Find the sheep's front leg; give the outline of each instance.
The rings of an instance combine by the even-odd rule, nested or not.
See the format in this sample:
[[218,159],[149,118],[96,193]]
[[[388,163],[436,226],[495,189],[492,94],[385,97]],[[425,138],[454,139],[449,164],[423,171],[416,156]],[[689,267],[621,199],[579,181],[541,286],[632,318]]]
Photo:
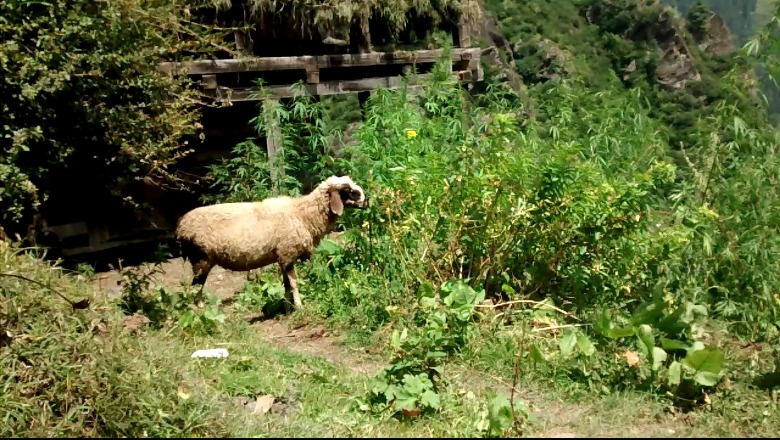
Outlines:
[[280,265],[284,283],[285,291],[285,309],[287,313],[290,313],[290,309],[291,303],[297,309],[303,308],[299,293],[297,283],[297,278],[293,264],[288,265]]
[[196,294],[196,303],[200,303],[204,300],[203,295],[203,291],[205,284],[207,278],[213,266],[209,261],[204,259],[192,264],[193,272],[193,279],[191,283],[192,286],[198,285],[200,286],[198,291]]

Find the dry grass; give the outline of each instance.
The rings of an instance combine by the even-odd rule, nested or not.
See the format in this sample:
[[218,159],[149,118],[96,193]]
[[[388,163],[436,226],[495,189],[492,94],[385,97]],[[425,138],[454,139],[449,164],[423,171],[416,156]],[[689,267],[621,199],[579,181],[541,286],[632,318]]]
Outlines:
[[[315,27],[320,24],[351,23],[355,18],[380,17],[387,21],[392,30],[397,32],[406,26],[408,14],[413,11],[419,16],[428,18],[435,24],[447,21],[456,21],[460,16],[470,21],[477,17],[479,9],[477,0],[443,0],[435,2],[420,0],[393,0],[389,1],[373,0],[334,0],[330,2],[316,2],[309,0],[246,0],[245,5],[252,18],[258,19],[267,13],[282,20],[295,23],[302,29]],[[211,0],[218,10],[228,10],[231,6],[231,0]]]

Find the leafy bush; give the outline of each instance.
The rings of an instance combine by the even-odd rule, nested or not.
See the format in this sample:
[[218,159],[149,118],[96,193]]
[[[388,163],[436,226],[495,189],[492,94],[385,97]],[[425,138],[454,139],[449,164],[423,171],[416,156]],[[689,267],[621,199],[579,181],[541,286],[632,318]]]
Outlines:
[[407,416],[439,410],[441,403],[439,394],[443,385],[444,361],[464,348],[468,342],[475,307],[484,297],[484,292],[477,292],[461,282],[446,282],[441,286],[437,296],[431,286],[427,285],[420,291],[419,306],[410,335],[409,327],[393,331],[390,345],[394,354],[392,364],[384,369],[375,379],[369,398],[369,403],[380,412],[392,407],[392,413],[400,413]]
[[[174,77],[157,70],[157,64],[163,56],[193,51],[209,52],[208,38],[216,34],[209,27],[187,21],[187,14],[201,3],[195,2],[186,7],[181,3],[163,0],[135,0],[124,2],[100,2],[55,0],[47,2],[3,2],[0,6],[0,42],[0,68],[4,73],[0,83],[0,113],[3,121],[0,128],[0,221],[11,232],[35,210],[58,209],[46,204],[50,197],[73,199],[72,204],[82,203],[71,195],[85,193],[101,197],[130,195],[121,191],[122,187],[140,177],[150,176],[176,182],[166,167],[186,153],[181,147],[185,135],[193,133],[198,126],[199,113],[193,107],[198,92],[189,89],[187,77]],[[75,211],[80,206],[68,206]]]

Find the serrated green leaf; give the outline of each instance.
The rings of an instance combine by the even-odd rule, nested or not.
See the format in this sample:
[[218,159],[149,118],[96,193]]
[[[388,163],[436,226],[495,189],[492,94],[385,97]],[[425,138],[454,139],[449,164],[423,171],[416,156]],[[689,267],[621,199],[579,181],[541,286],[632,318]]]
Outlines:
[[421,405],[429,407],[433,409],[440,409],[440,396],[435,392],[431,390],[427,390],[420,395],[420,401]]
[[609,330],[606,336],[612,339],[615,339],[627,337],[634,335],[634,327],[630,326],[623,326],[625,327],[614,328]]
[[706,386],[711,387],[716,385],[720,379],[720,375],[712,372],[706,371],[700,371],[695,374],[693,379],[702,386]]
[[708,372],[718,375],[723,369],[724,354],[720,349],[712,347],[690,352],[683,361],[683,365],[692,370],[697,374],[699,372]]
[[613,328],[613,324],[608,310],[604,307],[598,312],[594,328],[599,333],[605,336],[608,336],[609,331]]
[[640,342],[640,347],[646,357],[652,356],[652,349],[655,345],[654,335],[650,326],[646,324],[643,324],[635,328],[636,335]]
[[681,341],[677,340],[669,339],[662,337],[660,339],[661,347],[667,351],[686,350],[689,348],[689,345]]
[[678,361],[674,361],[669,365],[668,372],[668,380],[669,384],[674,385],[679,385],[681,380],[681,365]]
[[539,363],[546,361],[546,357],[542,351],[538,346],[537,344],[533,344],[530,351],[530,356],[533,361]]
[[414,396],[404,393],[399,393],[402,395],[397,396],[395,400],[395,406],[396,410],[401,410],[405,409],[408,410],[412,410],[416,408],[417,398],[416,394]]
[[644,303],[638,307],[630,319],[631,325],[635,326],[645,324],[655,324],[662,315],[663,313],[663,304],[656,301]]
[[326,256],[330,257],[338,254],[342,252],[343,250],[339,244],[332,240],[325,238],[320,242],[317,251],[322,253]]
[[660,367],[666,360],[668,356],[665,350],[659,347],[652,347],[652,370],[657,371]]
[[577,345],[580,352],[586,356],[591,356],[596,353],[596,348],[589,338],[584,333],[578,332],[577,337]]
[[559,346],[561,354],[564,358],[570,356],[572,353],[576,343],[576,338],[575,334],[573,330],[569,328],[565,330],[559,342]]

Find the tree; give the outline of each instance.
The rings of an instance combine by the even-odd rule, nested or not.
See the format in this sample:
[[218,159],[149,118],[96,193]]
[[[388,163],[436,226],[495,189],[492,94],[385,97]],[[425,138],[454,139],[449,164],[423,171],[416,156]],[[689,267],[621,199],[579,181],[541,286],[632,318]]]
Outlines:
[[709,8],[706,6],[702,0],[698,0],[689,11],[687,17],[690,32],[699,40],[705,38],[707,34],[709,26],[710,12]]
[[83,204],[94,203],[87,195],[122,196],[117,190],[123,183],[146,176],[171,177],[166,168],[185,153],[181,144],[184,135],[193,132],[198,125],[195,91],[188,90],[186,78],[169,76],[157,70],[156,66],[162,57],[172,57],[187,51],[204,52],[209,50],[209,37],[215,33],[207,26],[190,22],[187,17],[199,6],[191,2],[186,6],[172,0],[128,0],[120,2],[79,0],[51,0],[47,2],[17,1],[0,1],[0,71],[4,72],[0,82],[0,221],[10,231],[18,231],[30,214],[46,207],[46,201],[55,192],[82,193]]

